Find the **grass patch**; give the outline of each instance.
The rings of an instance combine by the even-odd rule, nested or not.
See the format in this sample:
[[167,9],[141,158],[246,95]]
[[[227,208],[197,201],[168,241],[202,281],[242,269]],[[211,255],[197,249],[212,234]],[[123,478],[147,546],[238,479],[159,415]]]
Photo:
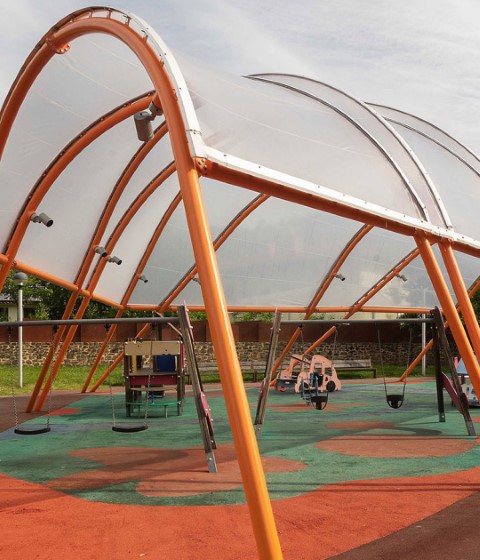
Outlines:
[[[0,368],[0,396],[10,396],[12,393],[12,383],[13,381],[16,395],[32,393],[38,377],[41,371],[41,367],[23,366],[23,386],[19,389],[18,382],[18,370],[16,366],[1,365]],[[62,366],[59,371],[54,381],[53,386],[53,390],[81,390],[90,371],[90,367]],[[112,386],[123,386],[122,367],[117,367],[110,376]],[[104,365],[99,367],[94,376],[90,385],[91,387],[97,381],[106,370],[108,366]],[[102,385],[108,388],[108,380]]]
[[[16,366],[10,366],[2,365],[0,369],[0,396],[10,396],[12,392],[12,379],[15,386],[15,394],[30,394],[33,390],[37,379],[41,371],[41,367],[23,366],[23,388],[18,388],[18,370]],[[53,390],[65,390],[80,391],[90,371],[90,367],[70,366],[61,366],[53,384]],[[220,383],[220,376],[217,370],[212,370],[201,374],[202,384]],[[384,365],[385,377],[400,377],[405,370],[405,366]],[[372,377],[372,372],[341,372],[340,379],[367,379]],[[122,367],[118,366],[110,376],[111,386],[123,386]],[[99,366],[90,384],[90,388],[97,381],[106,370],[108,366]],[[245,371],[243,375],[244,381],[253,381],[253,373]],[[427,366],[426,376],[435,376],[434,366]],[[417,377],[422,376],[421,367],[416,367],[411,375]],[[382,368],[377,364],[377,378],[382,378]],[[258,373],[257,380],[261,381],[265,375]],[[107,380],[102,386],[107,389],[109,385]]]

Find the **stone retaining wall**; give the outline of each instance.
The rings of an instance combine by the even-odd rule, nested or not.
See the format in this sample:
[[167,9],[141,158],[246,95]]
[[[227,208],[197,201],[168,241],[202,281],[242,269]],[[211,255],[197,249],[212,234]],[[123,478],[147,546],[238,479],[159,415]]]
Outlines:
[[[380,364],[380,356],[378,344],[353,342],[336,345],[334,359],[361,359],[370,358],[374,364]],[[64,361],[64,365],[75,366],[87,366],[93,363],[101,346],[100,342],[77,342],[71,344]],[[383,360],[385,364],[400,365],[406,365],[419,353],[421,348],[420,344],[412,345],[409,360],[409,343],[387,343],[382,345]],[[240,362],[265,362],[268,354],[268,343],[262,342],[237,342],[237,349]],[[27,366],[41,366],[50,346],[48,343],[36,342],[24,342],[23,347],[23,364]],[[0,365],[17,364],[18,356],[18,344],[14,342],[0,343]],[[194,344],[199,365],[215,362],[215,357],[211,342],[199,342]],[[102,359],[102,363],[109,364],[114,360],[123,349],[123,343],[117,342],[109,345],[107,351]],[[322,344],[317,352],[332,358],[333,344]],[[301,353],[305,346],[295,345],[290,353]],[[433,363],[433,355],[427,354],[427,363]],[[277,356],[283,348],[285,343],[279,343]]]

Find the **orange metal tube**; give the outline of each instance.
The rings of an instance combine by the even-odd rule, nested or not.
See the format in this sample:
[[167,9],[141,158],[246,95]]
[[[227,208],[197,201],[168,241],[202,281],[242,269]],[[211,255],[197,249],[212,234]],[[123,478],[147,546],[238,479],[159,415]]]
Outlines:
[[[26,408],[26,412],[32,412],[37,397],[47,373],[54,356],[56,348],[57,348],[65,332],[66,328],[65,326],[61,325],[55,335],[51,346],[50,347],[35,385]],[[62,316],[62,319],[69,319],[72,312],[79,293],[72,293]]]
[[78,286],[69,282],[63,280],[55,276],[49,274],[25,263],[17,261],[12,261],[16,269],[30,275],[55,284],[68,290],[73,292],[78,290]]
[[[110,252],[137,211],[141,206],[155,190],[162,183],[175,171],[175,165],[172,163],[157,176],[149,185],[146,189],[140,193],[124,215],[112,234],[106,245],[106,250]],[[42,391],[34,408],[35,411],[39,411],[43,405],[65,356],[72,342],[77,329],[77,325],[72,325],[69,329],[53,366],[49,377]],[[89,293],[93,294],[95,288],[98,282],[106,263],[105,259],[100,259],[93,273],[88,286]],[[83,300],[76,314],[76,318],[79,319],[83,316],[92,298],[92,294]]]
[[[35,404],[33,408],[34,411],[40,411],[51,389],[54,380],[58,372],[60,366],[67,352],[76,332],[78,325],[72,325],[69,329],[60,349],[46,382],[41,392],[38,396]],[[82,318],[91,298],[84,298],[81,303],[75,317],[78,318]]]
[[[135,287],[139,277],[142,273],[153,251],[157,241],[173,213],[178,206],[181,200],[180,194],[177,194],[174,198],[157,227],[138,265],[135,273],[122,299],[122,314],[124,311],[127,303]],[[83,388],[82,392],[87,389],[93,375],[106,349],[107,340],[100,350],[94,363],[89,373]],[[90,392],[95,392],[98,387],[103,383],[108,376],[104,374],[94,385]],[[147,324],[135,335],[140,338],[146,330]]]
[[439,244],[441,253],[457,299],[460,311],[461,312],[472,344],[476,354],[480,359],[480,332],[479,327],[472,304],[465,286],[457,263],[452,249],[451,244],[443,242]]
[[[306,311],[304,319],[308,319],[315,311],[316,307],[330,285],[335,275],[346,260],[348,256],[373,227],[374,226],[365,225],[359,230],[346,246],[332,268],[327,278],[312,299]],[[277,360],[272,369],[272,373],[276,372],[281,365],[284,358],[288,353],[299,336],[302,329],[297,328],[293,333]],[[275,384],[275,378],[271,383]]]
[[124,352],[121,352],[110,365],[101,377],[94,385],[91,390],[91,392],[94,392],[108,377],[116,367],[120,364],[124,357]]
[[33,190],[30,194],[28,201],[19,218],[13,234],[8,243],[6,254],[9,264],[4,265],[0,271],[0,289],[2,289],[7,276],[30,222],[30,217],[37,209],[44,197],[60,174],[64,171],[67,165],[87,146],[102,134],[129,116],[133,115],[137,111],[145,105],[145,100],[141,99],[107,116],[84,134],[79,137],[78,140],[68,147],[53,163],[49,168],[46,174]]
[[[405,372],[402,375],[399,380],[401,383],[405,379],[418,364],[423,356],[430,350],[433,344],[433,340],[430,340],[425,346],[419,354],[412,362]],[[468,292],[469,299],[477,292],[480,287],[480,280],[478,280],[470,289]],[[445,328],[449,327],[448,326],[448,321],[445,321]]]
[[[92,366],[85,380],[80,393],[85,393],[87,390],[93,376],[105,352],[109,342],[110,342],[117,329],[117,324],[111,325],[99,350]],[[124,311],[120,310],[116,312],[115,318],[121,317]]]
[[473,385],[477,394],[480,394],[480,367],[475,357],[471,346],[449,292],[448,287],[442,275],[441,271],[429,242],[425,236],[417,235],[415,239],[426,268],[442,307],[443,312],[448,321],[449,326],[466,367]]
[[[403,268],[418,256],[418,250],[414,250],[402,261],[401,265],[397,265],[394,269],[377,283],[375,287],[358,300],[347,312],[343,319],[348,319],[360,310],[365,310],[364,303],[373,297],[377,293]],[[311,352],[336,331],[336,327],[332,327],[311,345],[305,352],[306,355]],[[274,372],[281,365],[281,361],[293,344],[293,342],[289,347],[287,343],[286,349],[277,361],[274,367]],[[382,308],[377,308],[377,312],[383,312],[388,310]],[[292,336],[291,341],[296,333],[298,335],[301,329],[297,329]],[[339,266],[334,268],[335,272],[338,271]],[[333,270],[329,276],[333,276],[334,272]],[[272,380],[271,384],[274,385],[275,380]],[[411,310],[407,310],[404,312],[411,312]]]
[[225,398],[254,532],[260,557],[264,559],[281,559],[282,555],[257,444],[255,437],[232,332],[212,243],[196,170],[189,151],[182,119],[174,90],[162,64],[146,42],[126,25],[112,19],[90,18],[69,23],[51,35],[51,41],[62,46],[77,37],[92,32],[102,32],[113,35],[128,45],[135,53],[143,64],[154,84],[162,105],[171,134],[172,146],[178,168],[179,179],[195,256],[198,267],[215,350],[217,355]]

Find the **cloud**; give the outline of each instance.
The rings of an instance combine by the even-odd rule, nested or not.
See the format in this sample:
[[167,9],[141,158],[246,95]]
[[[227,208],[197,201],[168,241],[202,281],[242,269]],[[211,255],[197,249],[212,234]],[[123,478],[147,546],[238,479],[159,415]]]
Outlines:
[[[332,84],[361,99],[394,106],[433,121],[480,152],[480,135],[474,124],[480,108],[480,72],[476,63],[480,49],[480,35],[477,28],[480,12],[480,4],[474,0],[407,0],[397,3],[380,0],[337,0],[333,1],[303,0],[301,4],[285,0],[242,0],[241,4],[234,0],[161,0],[117,0],[115,7],[133,12],[148,22],[171,48],[202,60],[211,66],[238,74],[246,74],[271,71],[301,74]],[[0,24],[0,49],[2,56],[0,71],[0,95],[4,97],[23,61],[39,39],[57,20],[86,3],[75,0],[17,0],[4,4]]]

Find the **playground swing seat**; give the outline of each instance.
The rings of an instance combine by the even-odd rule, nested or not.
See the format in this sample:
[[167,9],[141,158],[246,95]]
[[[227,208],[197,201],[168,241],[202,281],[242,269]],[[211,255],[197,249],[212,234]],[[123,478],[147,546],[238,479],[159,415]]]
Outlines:
[[[111,427],[112,431],[119,433],[135,433],[147,430],[148,428],[148,406],[150,398],[150,373],[147,380],[145,412],[143,422],[142,424],[130,424],[124,423],[118,424],[116,420],[115,407],[112,386],[110,376],[108,376],[109,391],[110,397],[112,417],[112,425]],[[106,323],[105,328],[108,334],[108,332],[110,325]]]
[[124,423],[120,424],[116,423],[115,407],[112,387],[110,377],[108,378],[109,382],[109,390],[111,403],[112,417],[112,425],[111,427],[112,431],[120,433],[134,433],[147,430],[148,428],[148,412],[149,394],[150,376],[148,376],[148,383],[146,393],[146,399],[145,412],[144,419],[142,424],[128,424]]
[[[18,417],[18,411],[16,398],[15,383],[13,375],[13,370],[11,370],[10,377],[12,399],[15,423],[14,433],[18,435],[39,435],[47,433],[51,431],[50,423],[51,409],[52,404],[51,402],[52,384],[50,384],[48,392],[48,410],[46,418],[46,424],[43,426],[34,428],[30,428],[20,425]],[[52,333],[52,348],[54,341],[54,335],[58,328],[57,326],[54,326]],[[8,327],[8,331],[9,345],[11,341],[11,327]]]
[[[404,403],[405,399],[406,379],[406,375],[404,378],[402,392],[400,393],[389,393],[387,389],[384,364],[383,361],[383,351],[382,347],[380,334],[380,330],[377,323],[377,335],[379,347],[379,351],[381,368],[385,393],[386,401],[389,407],[393,409],[399,409]],[[410,361],[411,348],[412,342],[412,331],[410,328],[409,345],[407,363],[407,369]]]

